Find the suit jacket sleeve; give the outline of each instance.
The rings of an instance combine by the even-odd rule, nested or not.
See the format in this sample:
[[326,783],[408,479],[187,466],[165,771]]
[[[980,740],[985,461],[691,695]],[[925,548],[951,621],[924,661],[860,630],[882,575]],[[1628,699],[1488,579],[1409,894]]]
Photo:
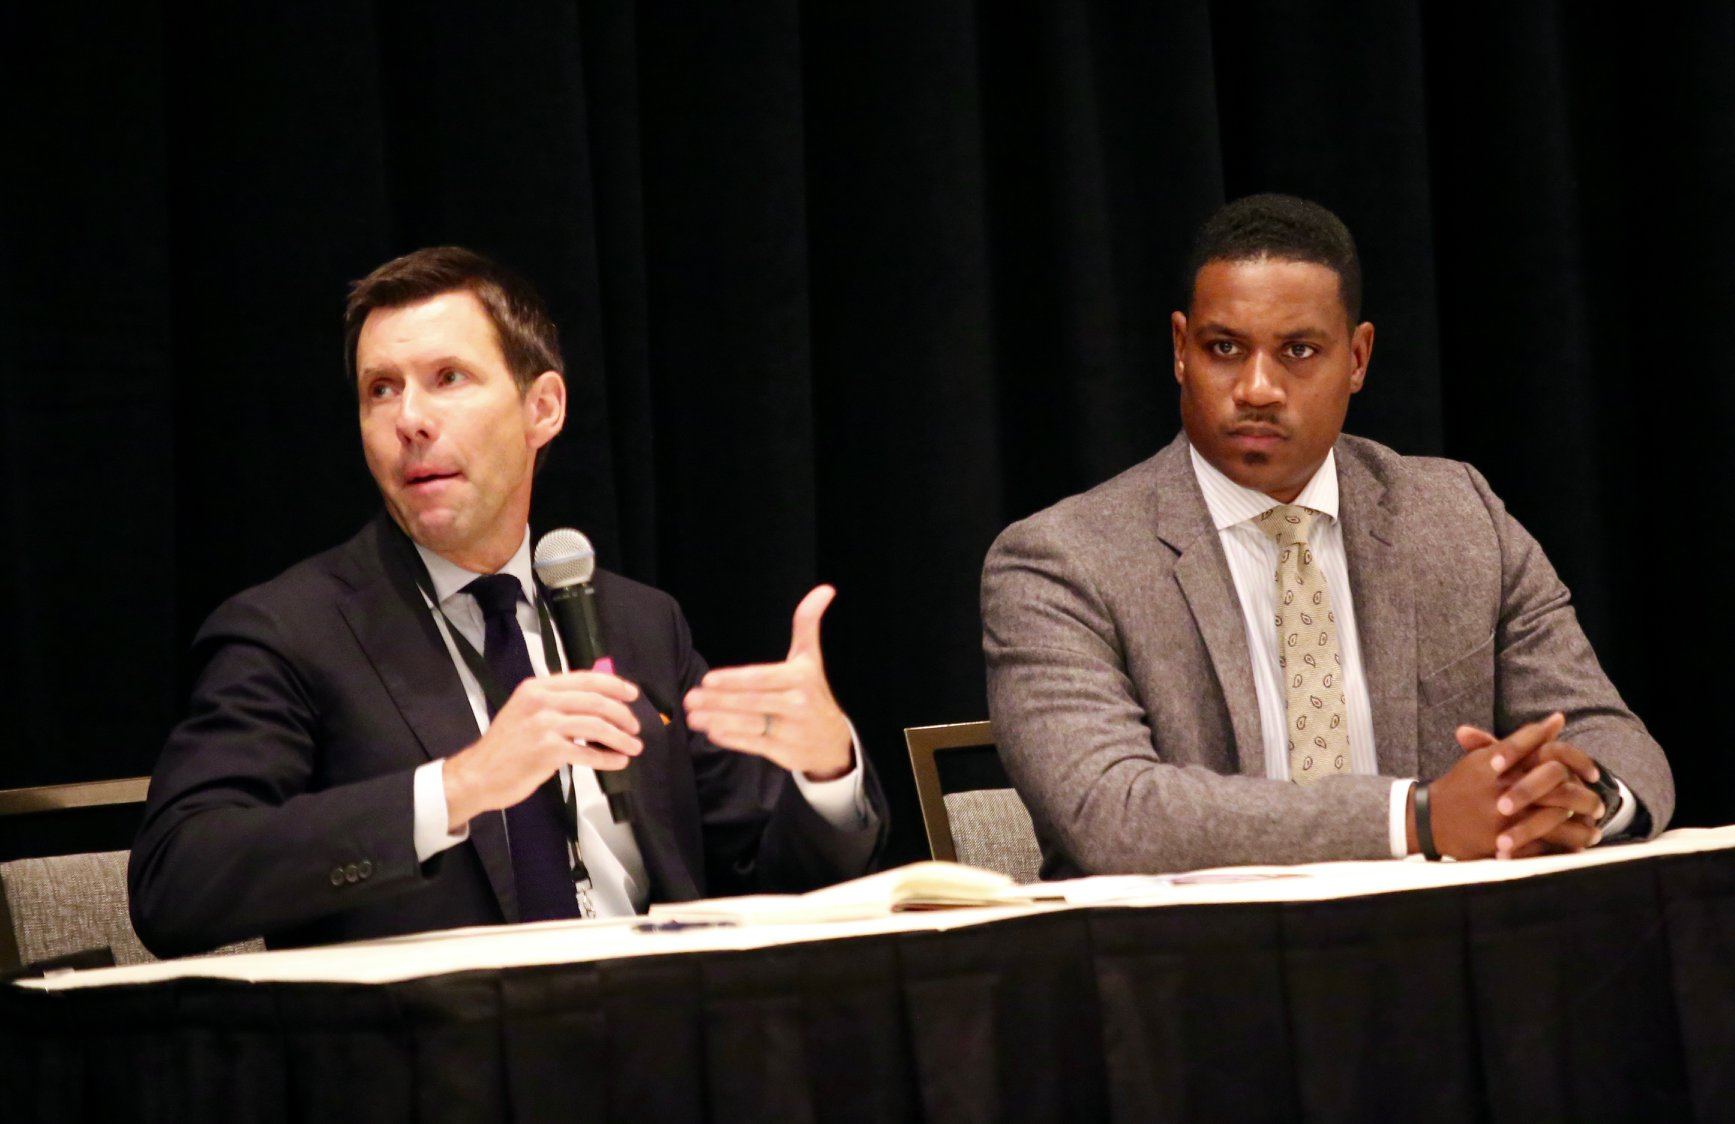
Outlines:
[[217,609],[194,643],[199,667],[187,718],[171,733],[152,779],[145,816],[129,862],[130,907],[135,928],[146,946],[159,956],[183,955],[294,926],[414,887],[426,876],[414,853],[412,769],[309,792],[319,769],[320,718],[272,611],[242,596]]
[[[989,707],[1002,758],[1045,843],[1045,875],[1156,872],[1222,865],[1389,857],[1389,777],[1336,776],[1303,788],[1261,777],[1226,775],[1196,762],[1195,732],[1183,725],[1156,729],[1127,669],[1120,625],[1097,585],[1065,546],[1066,535],[1039,519],[1016,524],[1000,536],[987,557],[981,590]],[[1202,659],[1172,689],[1198,698],[1202,720],[1229,725],[1210,664]],[[1172,576],[1153,563],[1153,579],[1137,595],[1171,600],[1176,614],[1190,620]]]
[[[787,771],[763,758],[715,746],[700,733],[687,734],[700,807],[707,892],[714,895],[760,892],[803,892],[865,874],[882,844],[888,822],[885,800],[865,752],[861,764],[869,814],[853,827],[836,828],[810,806]],[[693,646],[685,616],[671,598],[671,624],[679,666],[679,696],[698,685],[709,666]]]
[[1513,518],[1479,472],[1466,464],[1465,471],[1493,519],[1500,546],[1502,569],[1502,600],[1496,632],[1496,733],[1503,734],[1560,710],[1568,719],[1561,739],[1577,745],[1630,787],[1648,820],[1644,834],[1655,835],[1667,825],[1675,805],[1672,775],[1663,750],[1629,709],[1601,667],[1571,605],[1570,594],[1535,539]]

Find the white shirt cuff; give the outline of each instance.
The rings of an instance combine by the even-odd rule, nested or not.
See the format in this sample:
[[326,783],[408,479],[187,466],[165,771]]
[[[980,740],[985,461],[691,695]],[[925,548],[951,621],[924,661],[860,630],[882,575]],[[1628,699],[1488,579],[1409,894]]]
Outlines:
[[1391,788],[1388,835],[1392,857],[1402,859],[1408,856],[1407,837],[1408,802],[1410,792],[1416,782],[1408,779],[1395,782]]
[[1612,819],[1602,830],[1602,840],[1609,840],[1620,836],[1630,828],[1636,815],[1637,807],[1636,797],[1620,778],[1614,777],[1615,782],[1619,789],[1620,803]]
[[414,774],[413,803],[414,811],[413,840],[418,862],[425,862],[437,854],[468,839],[469,827],[467,823],[456,832],[447,832],[449,813],[444,791],[443,772],[444,758],[419,765]]
[[870,818],[866,805],[860,741],[854,727],[850,722],[853,764],[850,772],[841,777],[826,781],[812,781],[799,771],[791,773],[796,787],[814,810],[832,826],[841,830],[855,830],[866,826]]

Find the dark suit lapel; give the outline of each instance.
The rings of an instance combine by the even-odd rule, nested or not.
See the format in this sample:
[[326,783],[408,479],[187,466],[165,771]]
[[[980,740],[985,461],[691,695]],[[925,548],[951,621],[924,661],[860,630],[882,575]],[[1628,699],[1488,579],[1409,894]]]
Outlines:
[[1157,534],[1179,553],[1174,572],[1210,657],[1222,703],[1229,713],[1240,773],[1263,777],[1265,768],[1261,724],[1242,614],[1219,535],[1214,526],[1191,464],[1189,447],[1183,434],[1155,457]]
[[1387,505],[1388,491],[1377,469],[1340,440],[1336,448],[1343,536],[1363,670],[1370,701],[1377,759],[1383,775],[1416,776],[1418,766],[1417,731],[1415,592],[1409,569],[1395,542],[1395,512]]
[[[350,580],[354,588],[338,606],[358,642],[428,759],[447,757],[474,742],[480,734],[456,667],[414,581],[419,562],[408,539],[383,512],[352,543]],[[493,812],[473,819],[470,836],[506,920],[518,920],[515,886],[502,816]]]

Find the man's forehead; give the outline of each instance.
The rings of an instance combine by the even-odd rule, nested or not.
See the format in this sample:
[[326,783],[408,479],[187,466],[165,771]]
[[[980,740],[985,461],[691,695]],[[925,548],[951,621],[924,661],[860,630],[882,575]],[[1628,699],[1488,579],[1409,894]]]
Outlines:
[[1348,325],[1338,274],[1328,266],[1313,262],[1263,258],[1246,261],[1210,261],[1200,268],[1194,280],[1189,317],[1201,331],[1209,324],[1234,333],[1303,333],[1334,334]]
[[358,370],[365,371],[438,362],[500,360],[500,351],[493,324],[479,300],[467,291],[452,291],[408,304],[372,310],[364,322],[357,339]]

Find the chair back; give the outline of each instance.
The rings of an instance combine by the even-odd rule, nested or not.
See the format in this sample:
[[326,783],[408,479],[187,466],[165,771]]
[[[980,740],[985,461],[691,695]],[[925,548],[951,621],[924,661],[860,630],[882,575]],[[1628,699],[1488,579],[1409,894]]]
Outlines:
[[[0,972],[95,950],[107,950],[117,965],[153,961],[131,926],[127,886],[128,850],[22,858],[0,864]],[[0,817],[25,816],[78,809],[143,803],[150,778],[136,777],[116,780],[0,791]],[[264,950],[263,941],[255,940],[217,950],[220,954]]]
[[1040,877],[1041,855],[1032,821],[1000,763],[991,723],[984,721],[905,729],[926,834],[934,858],[997,870],[1022,883],[1035,882]]
[[153,960],[133,931],[129,918],[126,876],[129,851],[102,852],[15,860],[0,865],[0,900],[9,924],[0,942],[11,941],[8,969],[95,949],[109,949],[116,964],[132,964]]

